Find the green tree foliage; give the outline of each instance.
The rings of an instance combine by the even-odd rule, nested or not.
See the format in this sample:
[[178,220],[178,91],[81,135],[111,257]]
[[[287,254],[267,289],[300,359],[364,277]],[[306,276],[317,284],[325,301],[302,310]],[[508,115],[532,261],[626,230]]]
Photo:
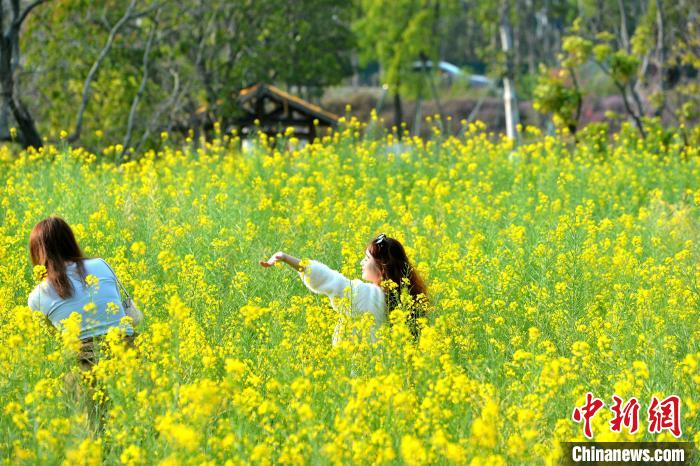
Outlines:
[[[688,66],[695,66],[700,52],[697,27],[692,19],[697,13],[698,8],[687,2],[668,2],[661,0],[650,0],[638,4],[638,9],[630,9],[628,2],[605,3],[599,8],[590,8],[592,2],[582,1],[579,10],[580,16],[570,27],[569,35],[563,38],[559,63],[566,73],[557,73],[547,68],[542,68],[535,94],[535,107],[544,113],[551,114],[557,124],[575,130],[580,112],[573,111],[580,103],[582,93],[576,78],[578,70],[587,63],[594,63],[612,82],[622,98],[626,111],[642,136],[646,135],[650,117],[671,116],[679,123],[687,143],[687,134],[683,129],[684,125],[695,116],[698,101],[696,80],[684,75]],[[561,80],[562,74],[567,74],[571,79]]]
[[387,0],[361,0],[359,4],[361,11],[360,16],[354,24],[354,28],[360,49],[360,57],[365,62],[375,60],[379,62],[382,69],[383,80],[394,92],[407,93],[415,92],[417,81],[413,72],[413,63],[423,56],[431,60],[437,60],[441,36],[435,34],[440,18],[440,2],[433,0],[420,0],[416,1],[406,0],[393,1]]
[[359,16],[352,26],[356,33],[361,59],[365,62],[376,59],[382,70],[382,80],[394,96],[396,127],[400,126],[402,118],[401,101],[400,94],[406,94],[414,96],[419,93],[426,74],[416,72],[414,65],[417,61],[437,63],[441,46],[446,39],[445,35],[457,5],[454,0],[358,0]]
[[[65,130],[69,142],[93,149],[113,142],[136,151],[161,144],[161,132],[183,137],[210,132],[218,122],[225,130],[235,125],[239,114],[236,98],[241,89],[258,82],[270,82],[307,98],[317,98],[326,87],[335,85],[352,72],[351,56],[379,64],[383,80],[393,94],[398,126],[402,120],[401,95],[420,98],[427,95],[427,83],[441,112],[433,75],[416,71],[415,62],[446,60],[508,82],[507,93],[527,100],[532,96],[539,111],[552,115],[556,124],[576,133],[584,94],[618,92],[640,133],[644,133],[650,117],[673,118],[681,129],[697,120],[700,95],[696,74],[700,64],[700,32],[696,23],[700,8],[692,0],[564,0],[510,0],[498,2],[479,0],[357,0],[345,3],[332,0],[267,1],[193,0],[185,3],[172,0],[61,0],[2,0],[5,68],[0,74],[6,90],[0,121],[0,139],[28,144],[28,140],[58,140]],[[596,65],[597,78],[607,76],[602,90],[590,87],[586,74]],[[505,53],[499,29],[506,25],[511,39]],[[27,11],[32,10],[14,30],[13,12]],[[512,97],[510,107],[518,109]]]
[[533,94],[534,98],[533,108],[543,113],[551,114],[554,124],[558,127],[566,127],[573,135],[577,132],[581,109],[582,99],[582,93],[578,85],[574,85],[575,74],[568,69],[552,70],[542,65]]
[[[276,0],[261,2],[252,1],[198,0],[184,4],[170,0],[139,0],[129,15],[127,3],[113,0],[94,2],[82,0],[65,0],[36,13],[27,24],[22,46],[25,51],[26,91],[35,96],[33,108],[43,134],[50,139],[58,139],[62,130],[75,134],[75,142],[94,147],[102,140],[122,143],[130,133],[129,145],[138,148],[159,143],[161,132],[209,131],[217,121],[226,127],[235,123],[238,109],[235,99],[241,89],[261,81],[313,90],[336,83],[350,72],[350,52],[354,40],[350,27],[351,5],[325,0],[306,0],[295,2]],[[76,135],[77,111],[84,100],[87,95],[83,129]],[[96,63],[100,63],[88,87],[86,82]],[[128,17],[113,35],[109,48],[110,36],[125,17]]]

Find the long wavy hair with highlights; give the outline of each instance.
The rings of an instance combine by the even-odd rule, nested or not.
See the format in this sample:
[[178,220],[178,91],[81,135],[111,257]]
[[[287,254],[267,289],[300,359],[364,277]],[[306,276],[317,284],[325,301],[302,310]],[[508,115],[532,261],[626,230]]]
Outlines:
[[29,244],[30,257],[33,265],[43,265],[46,269],[46,278],[61,298],[66,299],[71,297],[75,291],[66,271],[67,261],[76,263],[78,274],[83,282],[86,274],[83,262],[86,258],[76,240],[73,232],[69,225],[60,217],[52,216],[37,223],[30,233]]
[[412,298],[407,323],[414,338],[418,338],[419,334],[418,318],[425,316],[428,301],[427,288],[424,281],[409,260],[402,244],[397,239],[381,234],[367,245],[367,251],[372,257],[379,270],[385,294],[387,321],[391,313],[400,303],[402,293],[405,289]]

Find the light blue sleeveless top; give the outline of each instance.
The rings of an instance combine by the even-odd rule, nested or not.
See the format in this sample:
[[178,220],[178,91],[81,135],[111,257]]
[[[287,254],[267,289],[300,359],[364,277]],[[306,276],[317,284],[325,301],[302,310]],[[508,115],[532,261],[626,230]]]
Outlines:
[[[41,312],[47,316],[54,326],[60,328],[60,322],[69,317],[72,312],[82,315],[80,339],[99,336],[107,333],[110,328],[119,326],[121,320],[125,315],[115,276],[105,261],[99,258],[83,260],[86,274],[95,276],[99,281],[96,286],[88,287],[82,283],[78,274],[76,264],[72,262],[67,263],[66,271],[73,286],[73,295],[65,300],[59,296],[52,285],[45,280],[40,283],[29,295],[28,304],[31,309]],[[133,335],[133,329],[131,325],[124,325],[126,335]],[[91,302],[95,304],[94,309],[84,309]]]

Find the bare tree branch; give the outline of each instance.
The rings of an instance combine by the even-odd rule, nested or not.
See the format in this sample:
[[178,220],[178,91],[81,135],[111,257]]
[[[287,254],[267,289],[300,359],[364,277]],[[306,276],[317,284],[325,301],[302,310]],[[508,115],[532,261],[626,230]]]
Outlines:
[[95,62],[92,66],[85,81],[83,89],[81,106],[77,115],[75,131],[68,138],[68,142],[74,142],[79,139],[82,128],[84,113],[86,109],[89,97],[90,86],[100,66],[108,54],[112,46],[115,37],[124,24],[131,19],[136,1],[137,0],[131,0],[130,3],[121,19],[117,22],[111,30],[106,43]]
[[[613,82],[620,92],[626,111],[632,118],[639,132],[644,140],[646,137],[646,132],[643,124],[640,117],[644,116],[643,111],[638,115],[631,107],[627,93],[627,86],[619,81],[613,76],[611,71],[602,63],[596,60],[595,62],[598,66]],[[641,103],[637,94],[632,87],[631,92],[639,108],[641,108]]]
[[[174,108],[182,94],[180,91],[180,78],[177,72],[170,69],[169,71],[173,77],[174,82],[173,85],[173,90],[167,102],[160,107],[152,116],[138,144],[135,149],[137,153],[149,137],[152,131],[151,129],[160,117],[160,116],[168,107]],[[172,121],[172,116],[169,120]]]
[[164,0],[163,2],[157,3],[144,10],[135,13],[131,15],[131,19],[136,19],[147,16],[155,11],[158,11],[163,5],[169,1],[170,0]]
[[48,0],[36,0],[26,7],[19,17],[15,19],[13,23],[13,27],[19,30],[22,24],[33,9],[41,4],[46,2]]
[[155,19],[151,28],[145,49],[143,59],[143,73],[141,82],[138,91],[134,97],[129,114],[126,134],[124,139],[122,151],[120,157],[123,159],[125,153],[130,144],[132,135],[134,120],[137,108],[145,90],[148,79],[149,56],[158,25],[157,19]]

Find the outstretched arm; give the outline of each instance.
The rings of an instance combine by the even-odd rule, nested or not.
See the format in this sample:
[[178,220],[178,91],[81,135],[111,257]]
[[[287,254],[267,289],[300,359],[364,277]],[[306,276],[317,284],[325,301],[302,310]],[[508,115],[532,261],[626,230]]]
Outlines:
[[281,262],[285,263],[291,267],[298,271],[302,271],[305,269],[300,265],[301,261],[297,258],[283,252],[279,251],[271,256],[267,261],[259,261],[260,265],[264,267],[270,267],[274,266],[277,262]]
[[315,260],[311,260],[306,263],[302,264],[300,260],[281,251],[276,253],[267,261],[260,261],[260,265],[264,267],[271,267],[278,262],[283,262],[298,271],[303,282],[312,292],[323,294],[330,297],[341,297],[345,296],[345,290],[350,288],[352,282],[340,273]]

